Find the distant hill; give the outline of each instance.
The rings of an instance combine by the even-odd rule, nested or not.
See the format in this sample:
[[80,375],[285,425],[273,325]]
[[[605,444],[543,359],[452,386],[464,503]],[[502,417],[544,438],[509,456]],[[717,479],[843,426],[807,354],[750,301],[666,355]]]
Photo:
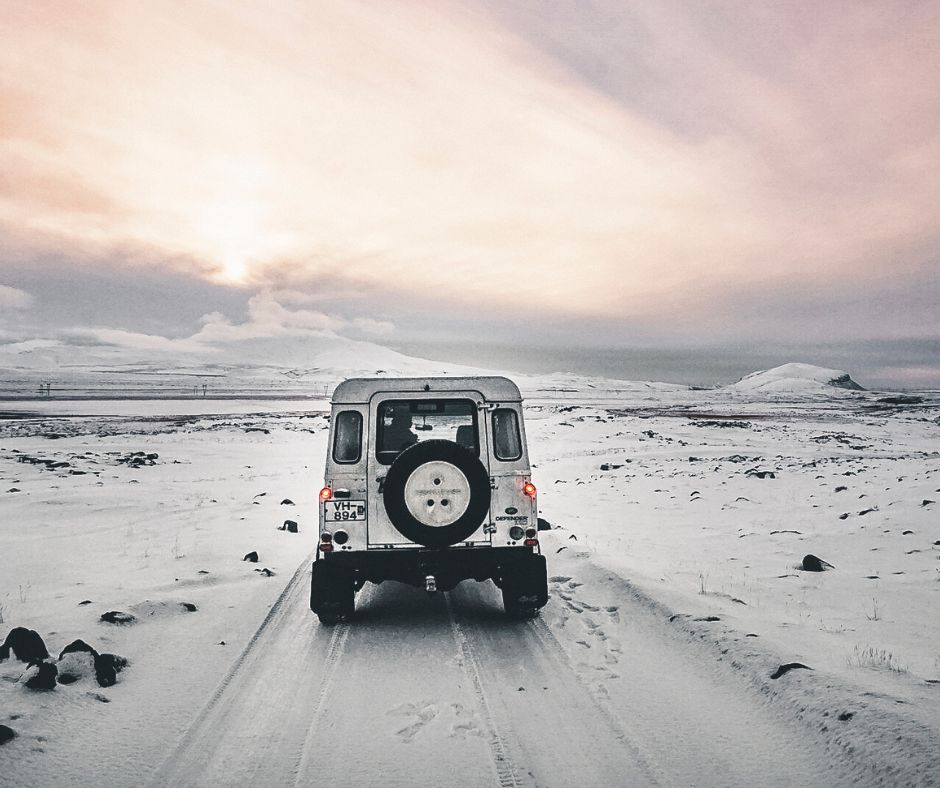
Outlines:
[[724,387],[731,390],[787,394],[816,393],[834,389],[861,391],[866,390],[852,379],[845,371],[826,368],[804,363],[789,363],[767,370],[759,371],[746,375],[737,382]]

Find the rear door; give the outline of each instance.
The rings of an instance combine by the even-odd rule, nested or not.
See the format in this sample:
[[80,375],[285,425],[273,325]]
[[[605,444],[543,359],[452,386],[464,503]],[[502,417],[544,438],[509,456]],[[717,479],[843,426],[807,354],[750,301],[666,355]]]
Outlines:
[[[479,391],[448,391],[444,397],[441,392],[399,392],[374,394],[369,403],[370,443],[366,462],[369,499],[373,504],[370,509],[368,523],[368,547],[373,548],[396,548],[415,547],[414,543],[403,537],[391,522],[385,509],[382,493],[387,472],[401,448],[411,442],[433,439],[442,439],[456,442],[478,457],[489,475],[489,440],[485,426],[486,412],[480,408],[483,398]],[[469,539],[455,546],[489,543],[488,522],[483,522]],[[410,415],[411,424],[405,428],[402,413]],[[413,436],[402,440],[402,435]]]

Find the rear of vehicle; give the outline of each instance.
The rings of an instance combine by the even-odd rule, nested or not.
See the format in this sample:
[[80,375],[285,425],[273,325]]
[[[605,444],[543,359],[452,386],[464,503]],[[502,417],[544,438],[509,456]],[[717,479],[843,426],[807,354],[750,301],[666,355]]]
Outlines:
[[340,384],[333,394],[331,428],[324,487],[320,496],[320,543],[313,569],[311,607],[325,623],[347,618],[353,612],[355,592],[367,581],[396,580],[433,591],[448,591],[464,579],[493,580],[502,590],[506,612],[516,616],[531,616],[548,601],[545,562],[539,551],[536,491],[531,479],[519,390],[509,379],[499,377],[352,380]]

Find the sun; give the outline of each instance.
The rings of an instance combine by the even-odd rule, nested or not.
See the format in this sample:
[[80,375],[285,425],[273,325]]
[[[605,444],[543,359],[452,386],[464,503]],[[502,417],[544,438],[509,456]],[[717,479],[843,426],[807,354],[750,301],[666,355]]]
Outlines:
[[242,256],[233,254],[229,254],[223,258],[221,268],[217,275],[218,280],[225,284],[240,285],[245,283],[247,279],[249,271],[246,259]]

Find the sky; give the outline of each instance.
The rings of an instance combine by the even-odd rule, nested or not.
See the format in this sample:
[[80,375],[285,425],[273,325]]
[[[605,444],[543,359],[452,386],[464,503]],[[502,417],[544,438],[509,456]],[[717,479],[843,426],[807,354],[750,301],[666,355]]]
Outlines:
[[348,336],[460,362],[495,352],[523,363],[614,365],[644,358],[674,359],[673,379],[682,379],[682,359],[737,359],[740,375],[752,361],[803,361],[838,366],[880,384],[940,387],[940,2],[802,2],[574,0],[473,0],[426,2],[56,2],[0,0],[0,343],[12,345],[41,338],[185,353],[254,336]]

